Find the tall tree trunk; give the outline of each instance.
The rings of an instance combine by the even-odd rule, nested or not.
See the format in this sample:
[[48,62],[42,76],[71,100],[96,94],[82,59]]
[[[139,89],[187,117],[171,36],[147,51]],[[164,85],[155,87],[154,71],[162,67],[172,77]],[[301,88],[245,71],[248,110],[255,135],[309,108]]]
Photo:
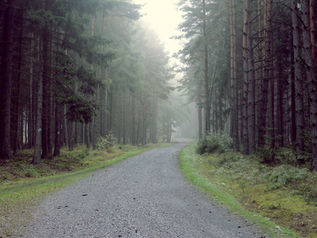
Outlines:
[[249,144],[249,152],[251,153],[255,152],[255,146],[256,148],[255,139],[256,126],[255,103],[255,96],[256,94],[255,89],[256,91],[255,82],[255,73],[254,58],[253,41],[250,37],[248,46],[249,50],[248,67],[249,72],[248,73],[248,81],[249,79],[248,88],[249,86],[248,93],[248,124]]
[[[89,128],[89,124],[84,124],[85,131],[84,129],[85,135],[85,144],[87,148],[90,148],[90,135]],[[73,122],[70,123],[73,124]]]
[[12,94],[12,103],[13,105],[11,106],[13,110],[11,110],[11,145],[13,152],[14,155],[16,155],[18,151],[19,147],[19,139],[20,135],[19,126],[20,119],[23,118],[23,113],[20,113],[20,92],[21,84],[23,57],[23,25],[24,21],[23,17],[24,13],[24,10],[22,9],[19,16],[19,21],[21,25],[19,29],[18,40],[18,55],[17,62],[18,60],[17,71],[17,77],[15,81],[16,83],[13,89]]
[[61,141],[60,137],[61,133],[61,107],[58,101],[57,96],[56,94],[55,96],[55,139],[54,148],[54,152],[53,156],[55,157],[60,155]]
[[30,46],[30,56],[29,61],[30,59],[29,76],[29,95],[28,122],[28,148],[31,148],[33,145],[33,130],[34,126],[33,113],[34,108],[33,107],[33,85],[34,79],[33,81],[34,74],[33,70],[34,64],[33,66],[34,48],[34,35],[35,34],[31,33]]
[[147,124],[146,126],[147,120],[147,108],[145,94],[145,87],[144,85],[143,92],[144,90],[143,95],[143,104],[142,121],[142,135],[141,133],[142,137],[141,139],[142,141],[142,145],[145,145],[147,142]]
[[317,6],[315,0],[310,0],[310,30],[311,48],[312,70],[313,68],[310,84],[310,114],[311,130],[312,146],[311,144],[312,152],[312,167],[311,165],[312,170],[317,171],[317,60],[316,53],[317,55],[316,37],[315,39],[316,33],[316,25],[315,27],[317,12],[316,8]]
[[202,117],[202,106],[200,105],[197,106],[198,118],[198,135],[199,141],[201,141],[203,137],[202,128],[202,122],[203,124]]
[[248,93],[249,85],[249,73],[248,62],[250,57],[249,40],[249,31],[250,27],[249,22],[250,0],[244,0],[244,17],[243,38],[243,75],[244,77],[243,82],[244,80],[243,87],[243,142],[244,154],[249,154],[249,141],[248,126],[249,128],[248,121],[248,97],[249,91]]
[[42,141],[42,120],[43,90],[43,75],[44,73],[43,64],[40,63],[44,61],[43,52],[43,36],[41,40],[39,37],[38,44],[38,61],[40,68],[39,72],[38,85],[38,92],[36,102],[37,105],[36,110],[36,123],[35,138],[34,153],[32,163],[35,164],[39,164],[40,162],[41,157]]
[[206,7],[205,0],[203,0],[203,30],[204,50],[204,72],[205,100],[205,136],[209,135],[210,133],[210,112],[211,108],[210,101],[210,95],[208,71],[209,64],[208,55],[208,49],[207,30],[207,20]]
[[126,112],[126,105],[127,101],[126,98],[126,94],[123,94],[122,97],[122,142],[125,146],[126,142],[126,115],[127,117]]
[[295,91],[296,99],[295,97],[296,111],[296,150],[299,154],[303,150],[304,146],[303,132],[304,128],[304,112],[303,91],[303,82],[302,78],[303,72],[301,60],[301,53],[300,38],[301,40],[300,31],[301,31],[298,17],[300,15],[297,7],[298,1],[294,0],[292,2],[292,16],[293,36],[293,40],[295,67]]
[[269,121],[266,125],[266,127],[269,127],[269,135],[268,133],[266,134],[270,136],[270,144],[271,148],[275,148],[275,119],[274,115],[275,109],[274,110],[275,104],[275,98],[274,100],[275,92],[275,83],[273,71],[273,41],[272,26],[273,28],[272,19],[272,5],[273,1],[271,0],[266,0],[265,3],[265,77],[270,86],[269,99]]
[[256,134],[256,143],[257,147],[261,147],[259,142],[263,141],[263,127],[260,126],[263,122],[262,102],[263,96],[264,85],[265,83],[263,71],[264,67],[263,56],[264,47],[263,38],[264,34],[263,29],[263,11],[262,0],[258,0],[257,3],[257,16],[258,20],[257,35],[258,40],[257,43],[258,47],[257,48],[257,61],[256,68],[257,68],[256,81],[257,93],[256,98],[257,96],[256,102],[257,122],[256,129],[257,127]]
[[[295,97],[296,99],[295,88],[295,57],[294,59],[295,55],[292,51],[291,54],[291,70],[290,81],[291,99],[291,127],[290,132],[292,145],[296,145],[296,102]],[[292,31],[290,45],[290,50],[291,48],[294,52],[294,44],[293,33]]]
[[137,144],[136,139],[136,119],[135,114],[137,110],[136,107],[135,98],[133,94],[132,96],[132,100],[131,98],[132,104],[131,112],[132,114],[132,118],[131,125],[132,123],[131,127],[132,125],[131,134],[131,139],[132,145],[136,145]]
[[106,137],[106,132],[107,128],[106,123],[107,125],[106,111],[106,107],[107,103],[106,98],[107,100],[106,91],[104,87],[101,87],[100,90],[100,103],[101,107],[100,124],[100,134],[102,137]]
[[50,128],[50,109],[51,105],[50,100],[51,100],[50,93],[50,59],[49,61],[50,55],[50,39],[48,26],[44,26],[43,35],[43,61],[41,62],[43,65],[43,102],[42,125],[42,158],[51,158],[50,149]]
[[12,42],[14,25],[14,0],[8,0],[7,2],[8,6],[5,12],[4,20],[3,25],[3,40],[2,51],[1,60],[2,58],[1,67],[0,90],[0,160],[6,160],[10,158],[10,120],[11,114],[10,110],[11,106],[11,99],[12,77],[12,54],[13,46]]
[[284,89],[284,80],[282,70],[282,60],[280,56],[278,54],[277,63],[278,78],[277,83],[277,111],[276,115],[277,133],[277,142],[279,147],[283,147],[284,145],[284,108],[283,103]]
[[230,105],[231,111],[231,135],[233,139],[233,147],[235,151],[239,151],[239,147],[238,122],[239,121],[238,116],[238,105],[237,99],[238,101],[237,88],[237,80],[236,76],[237,72],[236,63],[237,59],[236,58],[236,48],[237,42],[236,37],[236,0],[229,0],[229,9],[230,31],[230,76],[231,96],[230,101],[231,107]]
[[271,60],[268,55],[270,47],[271,47],[270,34],[271,29],[269,28],[270,26],[269,21],[270,23],[269,17],[268,10],[271,3],[271,0],[267,0],[265,1],[264,22],[264,33],[266,54],[265,55],[265,66],[263,82],[261,96],[261,113],[259,118],[258,143],[259,147],[263,147],[265,143],[264,137],[266,133],[267,122],[266,119],[267,115],[268,93],[268,88],[270,73],[270,68],[269,70],[270,65],[269,61]]
[[267,36],[266,55],[267,73],[268,79],[270,83],[270,119],[271,131],[270,136],[271,144],[271,148],[275,148],[275,95],[275,83],[273,65],[273,35],[272,31],[273,25],[272,20],[272,8],[273,0],[268,0],[267,3],[267,16],[268,20],[267,31]]
[[68,125],[66,124],[68,124],[67,121],[67,106],[65,105],[63,105],[63,128],[64,140],[67,147],[68,148],[70,148],[69,141]]

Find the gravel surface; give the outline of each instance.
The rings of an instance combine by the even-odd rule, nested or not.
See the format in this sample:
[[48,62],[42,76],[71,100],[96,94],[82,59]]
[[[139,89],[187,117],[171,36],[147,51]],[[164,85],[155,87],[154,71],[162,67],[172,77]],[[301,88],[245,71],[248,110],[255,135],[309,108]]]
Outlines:
[[184,145],[180,144],[168,148],[158,149],[144,153],[97,172],[93,175],[57,192],[45,200],[34,213],[33,219],[21,237],[55,238],[66,237],[107,237],[111,238],[120,237],[143,237],[147,238],[168,237],[197,238],[201,237],[212,238],[235,238],[240,237],[249,238],[261,237],[260,233],[244,220],[228,213],[225,209],[217,207],[201,193],[195,189],[184,179],[178,166],[178,153]]

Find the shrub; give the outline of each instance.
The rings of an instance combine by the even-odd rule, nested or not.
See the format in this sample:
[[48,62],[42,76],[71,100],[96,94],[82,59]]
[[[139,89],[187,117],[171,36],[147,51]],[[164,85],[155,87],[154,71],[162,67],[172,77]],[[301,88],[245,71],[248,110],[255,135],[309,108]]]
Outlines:
[[266,145],[267,146],[265,146],[256,153],[257,156],[256,156],[260,161],[260,162],[264,163],[269,164],[273,162],[274,162],[275,154],[275,150]]
[[198,143],[197,149],[197,153],[201,154],[205,154],[205,153],[209,154],[216,153],[222,153],[230,151],[232,147],[232,141],[230,137],[224,136],[215,135],[213,136],[207,136],[205,139]]
[[244,158],[244,156],[242,154],[238,153],[228,153],[230,154],[225,154],[225,156],[222,156],[220,160],[218,162],[217,160],[216,166],[219,167],[232,167],[233,164],[238,161]]
[[297,186],[295,185],[303,182],[303,181],[311,176],[311,174],[307,169],[301,168],[297,168],[290,165],[285,164],[274,168],[269,176],[269,180],[272,186],[272,188],[281,188],[287,186]]
[[316,207],[317,205],[317,188],[314,186],[307,186],[305,190],[302,191],[306,200],[312,202]]
[[309,166],[311,161],[311,153],[305,151],[301,151],[298,155],[293,149],[285,147],[284,147],[272,149],[270,146],[266,145],[256,153],[258,159],[259,158],[260,162],[268,164],[276,164],[274,165],[283,164],[290,164],[295,166],[298,165],[304,165]]
[[103,137],[99,137],[97,141],[97,146],[96,146],[98,150],[107,150],[112,147],[113,147],[116,142],[116,140],[114,136],[113,136],[111,132],[110,133],[109,132],[105,138]]
[[276,161],[281,164],[290,164],[295,165],[297,164],[297,160],[295,152],[292,149],[283,147],[284,148],[279,148],[276,152],[275,157]]

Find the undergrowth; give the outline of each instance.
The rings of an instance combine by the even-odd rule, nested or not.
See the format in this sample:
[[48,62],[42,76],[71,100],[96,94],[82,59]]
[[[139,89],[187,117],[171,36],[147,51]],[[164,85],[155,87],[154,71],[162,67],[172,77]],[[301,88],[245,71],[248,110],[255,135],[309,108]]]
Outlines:
[[221,135],[212,135],[208,136],[198,143],[196,151],[200,154],[205,154],[205,153],[209,154],[214,153],[222,153],[226,152],[231,151],[232,147],[232,139],[229,137]]
[[199,174],[206,178],[219,189],[227,192],[235,197],[247,209],[265,216],[279,224],[298,232],[303,236],[308,237],[317,237],[317,173],[309,171],[304,164],[299,165],[295,160],[296,157],[292,151],[286,147],[275,152],[275,162],[267,164],[263,156],[255,155],[245,156],[239,153],[229,152],[199,155],[193,155],[193,165]]

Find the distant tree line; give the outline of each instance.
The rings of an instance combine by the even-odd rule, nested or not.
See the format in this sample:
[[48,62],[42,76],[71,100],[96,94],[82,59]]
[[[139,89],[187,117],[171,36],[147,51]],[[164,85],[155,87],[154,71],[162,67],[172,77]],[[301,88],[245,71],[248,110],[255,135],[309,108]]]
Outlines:
[[199,122],[199,138],[216,133],[226,133],[232,137],[234,150],[248,154],[265,150],[273,151],[280,147],[289,146],[296,151],[299,164],[311,161],[311,168],[317,171],[317,75],[316,42],[317,5],[315,0],[284,0],[280,1],[270,0],[181,0],[179,4],[184,13],[185,20],[179,27],[184,33],[178,37],[186,40],[186,45],[180,53],[184,66],[181,70],[185,72],[185,76],[182,81],[182,89],[187,91],[197,106]]
[[150,143],[155,143],[159,140],[171,141],[172,125],[176,122],[167,106],[171,89],[167,81],[173,77],[169,72],[167,55],[156,36],[136,21],[139,17],[139,6],[126,1],[112,0],[0,0],[0,126],[0,159],[5,161],[24,148],[34,148],[33,163],[39,163],[41,158],[49,158],[59,155],[62,145],[71,149],[77,144],[83,144],[95,148],[99,137],[115,137],[119,143],[136,145]]

